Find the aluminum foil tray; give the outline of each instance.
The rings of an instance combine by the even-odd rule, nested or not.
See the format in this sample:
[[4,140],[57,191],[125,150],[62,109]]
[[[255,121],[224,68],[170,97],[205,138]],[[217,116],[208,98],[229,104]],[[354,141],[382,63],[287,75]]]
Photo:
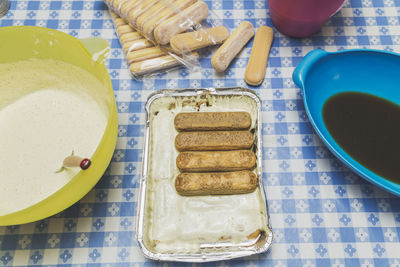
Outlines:
[[[202,262],[225,260],[262,253],[268,250],[272,243],[273,235],[270,225],[265,193],[262,183],[261,101],[253,91],[240,88],[226,88],[222,89],[209,88],[201,89],[160,90],[150,95],[145,106],[146,116],[145,143],[138,206],[136,229],[136,237],[145,256],[150,259],[167,261]],[[179,172],[175,161],[178,154],[174,144],[175,137],[178,133],[174,127],[174,116],[180,112],[202,112],[205,111],[248,111],[252,118],[252,124],[250,130],[254,135],[254,141],[253,150],[257,157],[257,166],[254,171],[258,177],[259,185],[253,193],[222,196],[194,196],[188,197],[180,196],[175,190],[174,181]]]

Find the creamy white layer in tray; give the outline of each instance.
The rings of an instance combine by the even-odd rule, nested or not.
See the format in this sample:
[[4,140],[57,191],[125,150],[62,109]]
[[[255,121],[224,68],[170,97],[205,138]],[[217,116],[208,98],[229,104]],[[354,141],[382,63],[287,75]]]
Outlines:
[[[267,231],[266,224],[266,211],[261,189],[257,188],[253,193],[222,196],[201,196],[183,197],[176,192],[174,183],[179,171],[175,164],[178,153],[174,145],[175,136],[179,133],[174,129],[174,116],[180,112],[225,111],[246,111],[251,114],[252,120],[251,131],[256,133],[257,119],[257,106],[253,99],[247,96],[202,96],[192,97],[162,97],[153,101],[150,108],[150,139],[147,184],[147,195],[144,218],[144,242],[149,250],[156,253],[196,253],[200,251],[200,245],[205,244],[223,242],[229,242],[234,245],[249,240],[248,236],[258,230]],[[259,173],[256,168],[254,173]]]

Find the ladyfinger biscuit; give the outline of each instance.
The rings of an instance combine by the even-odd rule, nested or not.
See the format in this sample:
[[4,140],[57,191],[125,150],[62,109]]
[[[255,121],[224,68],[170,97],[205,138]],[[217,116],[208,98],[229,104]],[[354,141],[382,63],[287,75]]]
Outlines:
[[142,61],[158,57],[165,56],[167,53],[158,47],[148,47],[150,48],[141,49],[136,51],[132,51],[129,53],[126,56],[128,64],[130,64],[136,62]]
[[217,195],[239,194],[250,193],[254,191],[257,186],[257,176],[251,171],[246,170],[244,171],[231,172],[197,173],[182,173],[178,175],[175,181],[175,186],[176,190],[179,194],[184,196]]
[[203,48],[209,46],[220,44],[226,40],[229,36],[229,31],[223,26],[217,26],[219,27],[210,28],[202,30],[178,34],[172,37],[170,41],[171,48],[178,53],[183,53],[188,51],[192,51]]
[[130,33],[125,33],[119,36],[119,39],[121,43],[125,43],[129,41],[132,41],[144,38],[137,32],[128,32]]
[[248,150],[234,150],[230,151],[218,151],[186,152],[181,152],[176,159],[176,164],[180,171],[185,172],[199,172],[222,171],[252,170],[256,164],[256,159],[255,155],[252,151]]
[[118,26],[116,29],[118,37],[119,36],[121,36],[123,34],[132,32],[135,30],[129,25],[125,24],[125,25]]
[[188,113],[180,113],[175,116],[174,122],[175,128],[179,131],[185,131],[198,130],[202,131],[213,130],[241,130],[248,129],[251,124],[251,115],[247,112],[190,112]]
[[134,8],[133,8],[127,13],[126,18],[131,25],[135,28],[136,28],[136,20],[138,17],[157,3],[160,1],[158,0],[144,0],[138,5]]
[[118,11],[119,12],[118,6],[119,8],[122,4],[123,3],[128,0],[106,0],[106,3],[110,9],[114,11]]
[[129,52],[155,46],[149,40],[142,38],[144,39],[133,40],[135,41],[129,41],[125,43],[123,43],[122,48],[125,54],[129,53]]
[[[120,18],[114,11],[110,10],[109,10],[111,17],[113,20]],[[105,4],[112,4],[112,2],[113,1],[109,0],[104,1],[107,3]]]
[[105,4],[109,7],[110,10],[112,8],[112,4],[113,0],[104,0]]
[[107,2],[110,9],[116,13],[116,14],[120,14],[121,9],[123,5],[128,3],[130,1],[128,0],[108,0],[108,2]]
[[253,142],[253,135],[248,131],[205,131],[201,132],[182,132],[177,135],[175,139],[175,146],[178,151],[198,151],[227,150],[244,149],[248,149],[252,146]]
[[130,70],[134,75],[139,76],[140,76],[148,74],[164,69],[172,68],[181,64],[183,64],[174,57],[170,55],[166,55],[166,56],[159,57],[139,62],[135,62],[131,64],[130,65]]
[[128,24],[114,12],[115,11],[110,10],[110,14],[113,22],[116,28],[117,27],[123,25],[124,25]]
[[181,33],[185,31],[191,27],[205,19],[208,15],[208,7],[206,3],[200,0],[192,5],[183,10],[179,13],[158,25],[154,32],[154,36],[157,43],[164,45],[169,43],[170,39],[175,35]]
[[135,8],[143,2],[146,0],[127,0],[127,1],[121,4],[119,9],[119,13],[121,16],[122,17],[126,18],[129,11],[130,11]]
[[114,24],[116,28],[122,26],[127,25],[127,23],[121,18],[115,18],[113,21]]
[[153,17],[158,14],[166,8],[166,5],[169,5],[173,3],[173,1],[171,0],[167,0],[165,1],[161,1],[156,4],[139,16],[136,20],[136,27],[138,31],[143,31],[143,27],[144,23]]
[[222,46],[221,45],[213,56],[211,61],[212,65],[216,71],[221,72],[225,71],[232,61],[254,35],[254,29],[251,23],[246,21],[243,21],[230,37],[226,40]]
[[[141,27],[141,33],[147,38],[151,40],[155,41],[153,32],[154,30],[158,25],[158,24],[172,16],[173,16],[174,12],[174,10],[170,7],[165,7],[164,9],[154,16],[148,20],[144,21],[143,25]],[[185,0],[180,0],[183,1]]]
[[262,83],[264,79],[267,65],[268,61],[268,57],[271,46],[273,39],[273,31],[271,27],[265,26],[261,26],[256,32],[251,53],[245,73],[245,79],[246,83],[253,86],[257,86]]
[[154,29],[161,23],[165,21],[176,14],[176,13],[181,11],[193,4],[198,0],[177,0],[173,2],[173,7],[169,6],[164,9],[158,14],[146,22],[145,23],[142,28],[142,32],[147,38],[151,40],[155,40],[154,35]]
[[111,10],[116,11],[116,7],[121,4],[121,3],[127,1],[125,0],[105,0],[106,3]]

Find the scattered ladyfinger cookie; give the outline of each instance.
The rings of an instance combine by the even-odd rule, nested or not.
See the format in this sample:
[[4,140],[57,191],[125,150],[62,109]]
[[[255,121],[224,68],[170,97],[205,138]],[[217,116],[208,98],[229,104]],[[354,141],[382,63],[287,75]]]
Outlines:
[[251,115],[247,112],[183,112],[176,115],[174,121],[175,128],[179,131],[192,131],[197,130],[201,131],[216,130],[244,130],[249,128],[251,124]]
[[262,83],[264,79],[267,65],[269,52],[272,44],[273,38],[274,32],[273,34],[273,29],[267,26],[261,26],[257,31],[254,40],[252,49],[248,63],[245,73],[245,79],[246,83],[253,86],[257,86]]
[[160,44],[164,45],[168,44],[173,36],[180,33],[184,32],[193,26],[197,24],[203,20],[208,16],[208,7],[206,3],[200,0],[183,10],[178,14],[174,16],[163,22],[155,28],[154,33],[155,40]]
[[253,25],[249,22],[243,21],[239,26],[233,33],[219,48],[213,56],[211,61],[212,65],[217,72],[224,72],[230,64],[231,62],[243,48],[247,43],[254,35],[254,30]]
[[216,27],[210,28],[202,30],[184,33],[178,34],[172,37],[170,41],[170,45],[173,50],[177,53],[184,53],[189,51],[193,51],[199,49],[209,46],[220,44],[226,40],[229,36],[229,32],[226,27],[222,26],[218,26]]
[[175,186],[176,190],[180,195],[187,196],[216,195],[242,194],[254,192],[258,184],[256,175],[252,171],[246,170],[245,171],[227,172],[217,172],[195,173],[180,173],[175,180]]

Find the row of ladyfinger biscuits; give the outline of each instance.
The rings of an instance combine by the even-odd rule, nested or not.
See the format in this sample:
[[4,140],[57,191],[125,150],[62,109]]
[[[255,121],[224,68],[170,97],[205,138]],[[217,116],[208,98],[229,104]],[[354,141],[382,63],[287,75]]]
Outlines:
[[[181,26],[175,23],[167,23],[170,21],[178,22],[178,18],[185,19],[190,19],[184,16],[190,12],[184,12],[180,14],[174,14],[186,9],[193,10],[193,14],[199,13],[208,14],[208,8],[205,2],[193,0],[163,0],[159,1],[155,0],[106,0],[111,9],[127,19],[130,24],[139,31],[136,34],[142,33],[147,39],[159,41],[160,37],[158,27],[169,31],[168,38],[164,38],[168,42],[158,42],[165,45],[171,41],[171,47],[175,52],[180,53],[191,51],[215,44],[219,44],[225,41],[229,37],[229,33],[225,27],[219,27],[177,35],[179,33],[185,31],[189,28],[182,30]],[[254,30],[250,22],[243,22],[216,54],[212,60],[214,68],[218,71],[224,71],[232,60],[249,40],[254,36]],[[183,31],[177,32],[178,27]],[[170,25],[163,27],[163,23]],[[187,26],[189,23],[182,23]],[[153,36],[153,29],[156,34]]]
[[[133,74],[140,76],[142,74],[150,72],[153,70],[170,68],[180,64],[180,62],[174,57],[168,55],[168,51],[172,51],[178,54],[182,54],[216,44],[219,44],[226,40],[229,36],[229,32],[225,27],[220,26],[199,31],[189,32],[176,35],[171,39],[170,46],[167,45],[162,47],[154,46],[151,41],[146,39],[123,19],[114,12],[110,11],[123,51],[126,55],[127,62],[130,66],[132,64],[131,70]],[[152,59],[153,60],[144,64],[138,63],[137,62]],[[165,64],[161,66],[157,66],[157,64],[162,62]]]
[[[152,58],[155,58],[146,64],[136,63],[131,68],[132,73],[139,75],[144,73],[139,73],[142,68],[144,72],[148,72],[152,70],[163,69],[179,65],[179,61],[173,57],[168,55],[166,51],[171,50],[177,53],[183,53],[186,51],[192,51],[215,44],[218,44],[227,41],[217,50],[212,59],[212,64],[217,71],[223,71],[228,67],[230,63],[254,34],[253,26],[247,22],[243,22],[229,38],[229,31],[225,27],[221,26],[200,31],[191,32],[175,35],[171,40],[171,47],[165,46],[163,50],[159,47],[154,47],[151,42],[144,38],[122,19],[113,13],[114,21],[124,51],[127,56],[127,60],[128,64]],[[264,26],[258,29],[249,62],[246,68],[245,78],[246,82],[252,85],[257,85],[262,82],[265,73],[269,50],[271,46],[273,35],[272,29]]]
[[111,15],[123,50],[126,56],[127,63],[130,65],[130,70],[134,75],[139,76],[162,69],[172,68],[181,64],[176,58],[168,54],[168,47],[163,48],[156,46],[151,42],[143,37],[141,34],[136,31],[123,19],[115,13],[111,11]]
[[257,177],[251,170],[256,166],[256,158],[254,153],[250,149],[253,144],[253,136],[248,130],[251,124],[251,120],[250,115],[246,112],[193,112],[191,113],[181,113],[176,116],[174,121],[175,127],[179,132],[175,139],[175,146],[180,152],[176,160],[177,167],[181,172],[177,177],[175,181],[175,187],[178,193],[185,196],[204,195],[251,193],[257,187]]
[[130,25],[148,39],[157,42],[158,44],[165,45],[169,43],[171,38],[177,34],[187,31],[188,29],[204,20],[208,15],[208,8],[207,4],[200,0],[115,0],[105,0],[108,6],[121,17],[127,20]]
[[[177,14],[170,19],[167,19],[167,23],[171,20],[175,22],[165,28],[170,34],[165,44],[170,42],[172,50],[178,54],[196,50],[207,46],[224,43],[213,56],[211,62],[215,70],[221,72],[225,71],[232,61],[254,35],[254,29],[251,23],[243,21],[230,37],[227,28],[221,26],[203,30],[179,34],[176,33],[188,30],[175,30],[181,28],[175,24],[178,20],[173,18],[178,15],[181,19],[188,14]],[[273,38],[273,32],[271,28],[262,25],[257,32],[249,62],[246,68],[245,79],[248,84],[253,85],[257,85],[261,83],[265,75],[266,68],[269,50],[271,46]],[[149,20],[155,25],[162,20],[157,14],[165,14],[161,11],[168,9],[180,12],[180,10],[167,5],[172,4],[177,4],[176,2],[166,3],[167,0],[156,1],[156,0],[149,1],[129,0],[123,2],[116,0],[110,0],[109,5],[118,4],[118,7],[114,6],[115,8],[136,14],[141,14],[134,24],[139,30],[143,28],[143,24],[146,20],[144,19],[154,17],[157,21]],[[152,43],[146,40],[134,41],[124,44],[125,50],[138,46],[150,46]],[[200,13],[208,13],[207,5],[204,3],[204,8],[193,9],[193,15]],[[154,48],[150,51],[156,56],[163,53],[157,48]],[[186,0],[181,3],[189,6],[192,3]],[[148,39],[153,40],[152,36],[149,36],[144,33]],[[135,32],[135,37],[140,37],[139,32]],[[200,1],[189,7],[192,8],[202,1]],[[143,13],[137,12],[139,10],[143,11]],[[125,41],[120,38],[121,42]],[[185,25],[184,21],[180,21]],[[160,66],[161,69],[165,67]]]

